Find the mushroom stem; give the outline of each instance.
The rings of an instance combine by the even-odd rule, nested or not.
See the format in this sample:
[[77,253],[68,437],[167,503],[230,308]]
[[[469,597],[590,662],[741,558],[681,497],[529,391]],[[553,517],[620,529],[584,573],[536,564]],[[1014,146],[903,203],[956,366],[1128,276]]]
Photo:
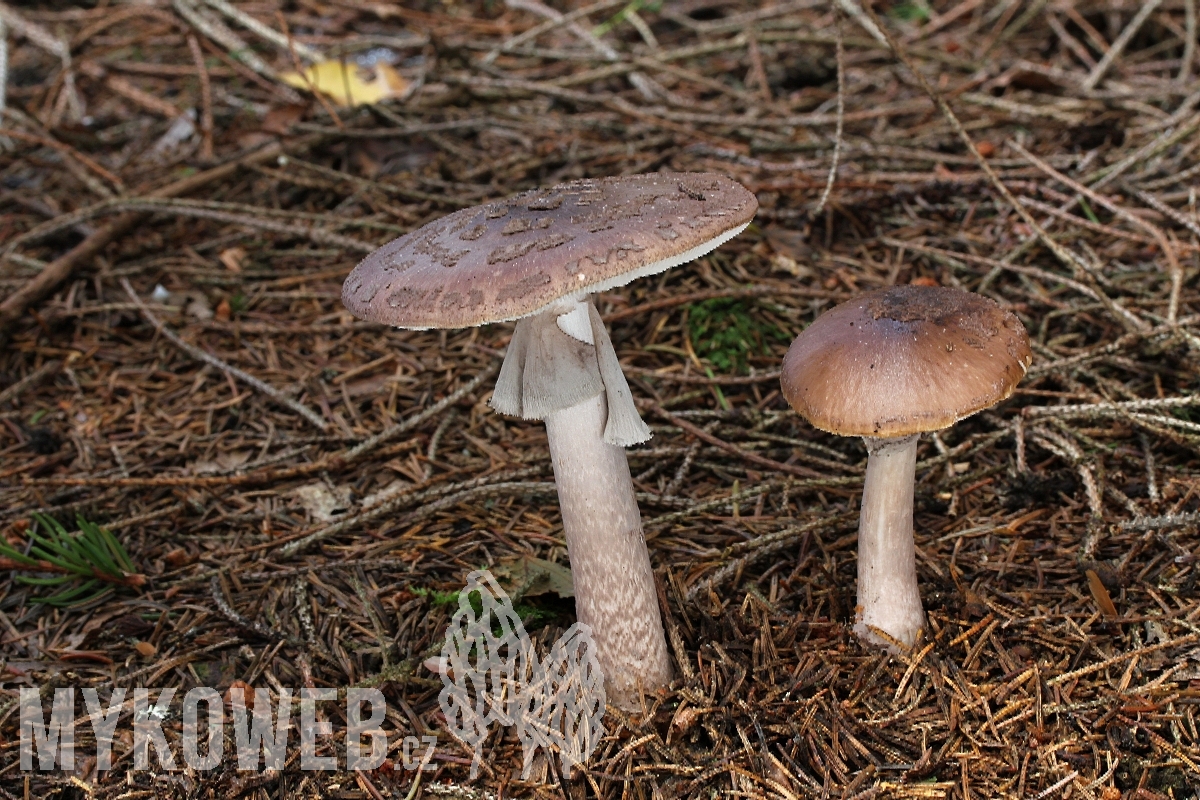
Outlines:
[[577,404],[545,415],[545,422],[572,572],[578,621],[591,627],[609,702],[624,709],[638,709],[640,692],[653,692],[670,682],[671,670],[657,599],[657,594],[625,450],[602,440],[608,413],[604,392]]
[[877,628],[910,647],[916,642],[918,633],[926,622],[918,589],[913,532],[913,502],[917,445],[919,434],[893,438],[863,437],[869,453],[861,506],[858,545],[858,611],[855,631],[862,639],[894,649],[894,645],[871,631],[869,626]]

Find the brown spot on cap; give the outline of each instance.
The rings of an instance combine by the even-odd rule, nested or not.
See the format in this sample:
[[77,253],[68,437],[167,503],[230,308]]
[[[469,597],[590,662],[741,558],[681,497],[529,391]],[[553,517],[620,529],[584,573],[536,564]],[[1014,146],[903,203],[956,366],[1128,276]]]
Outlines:
[[386,298],[387,305],[393,309],[406,310],[428,310],[433,308],[441,289],[425,290],[418,289],[411,287],[401,287],[395,291],[391,292]]
[[841,435],[891,437],[941,429],[1009,397],[1033,360],[1028,337],[1020,320],[988,298],[956,289],[939,287],[899,286],[868,292],[825,313],[796,338],[785,357],[781,377],[782,392],[793,408],[819,429]]
[[662,268],[655,265],[719,239],[751,221],[758,205],[753,193],[723,175],[697,173],[662,173],[574,181],[454,213],[384,245],[356,266],[343,287],[343,302],[356,316],[400,327],[423,328],[465,327],[533,315],[559,299],[619,285]]
[[539,250],[547,250],[558,247],[571,241],[575,238],[573,234],[559,233],[546,236],[536,241],[536,248]]
[[523,255],[533,248],[538,243],[535,241],[525,241],[498,248],[489,253],[487,260],[489,264],[493,264],[511,261]]
[[530,229],[532,225],[532,219],[519,217],[511,219],[500,231],[502,235],[508,236],[525,231]]
[[548,274],[539,272],[533,275],[525,277],[515,282],[501,287],[498,298],[502,300],[517,299],[525,296],[550,283],[551,279]]
[[447,294],[442,297],[441,306],[441,310],[460,309],[471,309],[476,308],[482,304],[484,300],[483,292],[479,290],[473,289],[464,294],[459,292],[452,292]]

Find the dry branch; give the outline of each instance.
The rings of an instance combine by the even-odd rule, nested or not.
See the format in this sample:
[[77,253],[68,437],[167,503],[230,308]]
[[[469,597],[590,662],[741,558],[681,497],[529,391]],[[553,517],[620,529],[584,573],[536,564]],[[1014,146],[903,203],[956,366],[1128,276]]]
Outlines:
[[162,322],[158,320],[137,294],[127,279],[121,278],[121,284],[127,294],[146,320],[156,329],[156,333],[160,334],[194,358],[209,364],[287,407],[303,417],[313,425],[324,432],[329,424],[312,410],[285,395],[275,388],[197,347],[186,342]]
[[[0,303],[0,346],[7,341],[13,326],[30,306],[45,299],[80,266],[99,255],[109,244],[130,232],[145,217],[140,214],[127,214],[105,225],[66,253],[48,264],[42,272]],[[151,193],[155,197],[169,198],[186,194],[233,175],[243,166],[268,160],[280,154],[283,148],[277,143],[273,143],[243,158],[179,180]]]

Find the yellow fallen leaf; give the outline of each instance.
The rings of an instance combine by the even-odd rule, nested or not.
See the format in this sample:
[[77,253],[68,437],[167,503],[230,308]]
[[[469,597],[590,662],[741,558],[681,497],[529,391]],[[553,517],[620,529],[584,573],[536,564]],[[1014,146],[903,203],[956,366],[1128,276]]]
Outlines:
[[279,76],[286,84],[299,89],[320,91],[339,106],[348,107],[379,102],[386,99],[404,96],[409,91],[409,82],[398,73],[389,63],[379,63],[369,66],[362,66],[352,62],[337,60],[327,60],[315,64],[306,69],[303,75],[297,72],[284,73]]

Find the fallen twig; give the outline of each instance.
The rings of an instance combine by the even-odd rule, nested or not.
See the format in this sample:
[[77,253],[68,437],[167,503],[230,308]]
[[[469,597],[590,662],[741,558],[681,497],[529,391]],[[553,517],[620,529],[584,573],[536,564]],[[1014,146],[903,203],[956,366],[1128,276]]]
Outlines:
[[291,46],[299,56],[311,62],[321,61],[324,57],[323,53],[311,46],[292,40],[229,3],[225,0],[203,0],[207,5],[217,10],[243,27],[269,42],[286,54]]
[[159,320],[153,314],[141,299],[126,278],[121,277],[121,284],[127,294],[138,307],[143,317],[167,339],[193,357],[211,365],[268,396],[299,414],[320,430],[325,431],[328,427],[328,423],[313,411],[257,378],[186,342]]
[[247,632],[270,641],[277,641],[282,640],[291,646],[303,648],[305,644],[294,637],[275,629],[268,628],[255,621],[249,620],[239,614],[228,601],[221,585],[219,575],[213,575],[210,581],[210,591],[214,604],[221,615],[238,627]]
[[1161,4],[1163,0],[1142,0],[1138,13],[1126,26],[1101,59],[1084,80],[1081,87],[1086,91],[1092,91],[1104,76],[1113,63],[1121,54],[1146,21]]
[[843,143],[844,118],[845,112],[845,64],[841,16],[838,12],[839,4],[834,3],[834,21],[836,40],[837,98],[837,120],[834,139],[834,150],[825,186],[812,214],[814,218],[822,213],[832,191],[837,174]]
[[498,372],[500,365],[492,364],[481,371],[469,381],[436,403],[416,414],[374,435],[335,458],[347,462],[356,461],[372,450],[384,443],[394,439],[444,410],[472,392]]
[[[35,277],[0,303],[0,347],[6,343],[12,327],[30,306],[46,298],[81,265],[98,255],[109,244],[127,233],[145,217],[141,213],[124,215],[100,228],[66,253],[52,261]],[[276,157],[283,150],[278,142],[274,142],[243,158],[179,180],[151,193],[152,197],[176,197],[233,174],[244,164],[255,163]],[[319,140],[313,139],[304,144],[310,145]]]
[[[1010,141],[1010,146],[1053,179],[1096,202],[1120,218],[1150,233],[1158,243],[1168,261],[1168,269],[1173,283],[1168,304],[1168,323],[1175,323],[1178,315],[1179,297],[1182,285],[1182,270],[1172,246],[1159,228],[1130,213],[1098,193],[1067,177],[1029,152],[1015,141]],[[1141,329],[1149,327],[1144,321],[1137,320]],[[1106,297],[1097,289],[1098,297],[1105,303]],[[1109,299],[1106,304],[1113,303]]]
[[46,378],[56,373],[61,368],[61,361],[51,360],[21,379],[11,385],[0,392],[0,405],[19,397],[24,390],[39,383]]
[[[377,249],[376,245],[340,235],[321,228],[307,227],[261,218],[274,216],[289,219],[310,220],[329,223],[329,215],[299,212],[283,212],[209,201],[192,201],[161,197],[128,198],[122,197],[103,201],[51,219],[15,238],[6,246],[8,250],[37,241],[85,221],[106,215],[133,212],[163,213],[226,222],[310,239],[318,243],[335,245],[356,252],[371,252]],[[382,230],[394,234],[402,233],[403,229],[389,224],[366,220],[337,220],[336,224]]]
[[659,406],[655,409],[667,421],[694,436],[704,441],[736,456],[741,459],[775,471],[787,473],[809,478],[824,478],[820,473],[805,467],[778,462],[747,451],[723,440],[686,421]]
[[103,178],[119,190],[124,190],[124,184],[119,177],[76,149],[47,136],[32,134],[10,128],[0,128],[0,136],[27,142],[54,149],[61,153],[68,158],[74,159],[99,176]]
[[[459,483],[423,489],[412,489],[345,518],[285,545],[278,550],[282,557],[291,557],[320,541],[388,515],[403,507],[452,494],[458,500],[480,490],[499,491],[532,487],[532,491],[544,491],[547,486],[553,488],[554,484],[529,484],[514,480],[538,475],[543,470],[540,466],[493,475]],[[441,505],[431,504],[425,508],[436,511],[448,505],[443,501]]]
[[882,31],[892,52],[905,66],[921,88],[935,104],[994,187],[1038,238],[1064,265],[1073,270],[1080,267],[1078,258],[1051,237],[1046,232],[999,178],[988,162],[980,153],[976,145],[942,95],[930,85],[923,72],[916,67],[901,46],[882,24],[869,3],[864,6],[865,11]]
[[771,370],[747,376],[721,376],[709,377],[701,375],[684,375],[677,372],[668,372],[629,366],[623,368],[626,373],[676,383],[729,386],[746,385],[760,383],[770,383],[779,379],[781,373],[777,370]]
[[716,588],[743,571],[751,563],[760,558],[790,546],[797,537],[817,529],[842,526],[857,520],[859,512],[855,511],[788,527],[778,531],[758,537],[748,542],[736,545],[728,550],[726,555],[744,554],[723,566],[710,576],[694,585],[687,591],[686,599],[690,601],[711,589]]
[[788,295],[821,299],[840,300],[846,299],[848,294],[798,286],[761,285],[759,286],[733,287],[726,289],[707,290],[677,295],[645,303],[603,315],[603,320],[609,324],[616,321],[655,311],[717,298],[733,298]]

